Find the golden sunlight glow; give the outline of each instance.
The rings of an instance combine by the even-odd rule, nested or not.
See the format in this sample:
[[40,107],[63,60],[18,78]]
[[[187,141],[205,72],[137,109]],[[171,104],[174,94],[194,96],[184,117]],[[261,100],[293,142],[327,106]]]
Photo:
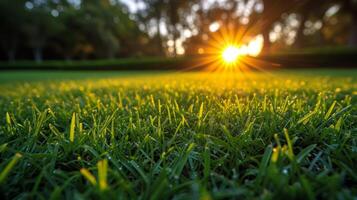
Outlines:
[[223,52],[222,55],[222,59],[223,57],[224,62],[228,63],[232,63],[236,62],[240,54],[240,49],[237,47],[233,45],[229,45],[231,46],[226,47]]
[[262,37],[258,36],[249,42],[248,44],[240,46],[239,47],[235,45],[227,45],[229,46],[225,48],[222,53],[222,58],[225,63],[230,64],[235,63],[237,62],[239,57],[242,56],[251,56],[255,57],[258,56],[262,49],[263,42]]
[[209,34],[206,35],[206,39],[204,43],[198,45],[196,51],[197,55],[200,55],[191,68],[196,68],[204,67],[207,71],[224,72],[240,72],[235,74],[243,74],[253,69],[264,70],[264,66],[271,66],[271,63],[266,62],[255,57],[259,56],[263,48],[264,42],[262,34],[254,35],[255,31],[248,32],[244,29],[234,28],[227,26],[220,26],[217,31],[218,23],[213,23]]
[[255,57],[259,55],[262,50],[263,46],[263,37],[260,35],[258,36],[249,42],[250,43],[246,46],[247,50],[247,55],[249,55]]

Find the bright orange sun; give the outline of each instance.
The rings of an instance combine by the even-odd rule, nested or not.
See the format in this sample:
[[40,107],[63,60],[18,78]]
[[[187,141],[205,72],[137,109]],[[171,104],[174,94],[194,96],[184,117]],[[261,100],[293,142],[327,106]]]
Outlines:
[[[204,38],[202,44],[197,45],[198,58],[192,66],[192,68],[199,68],[204,67],[207,71],[222,72],[240,72],[244,73],[254,68],[260,69],[266,65],[266,62],[253,58],[259,55],[262,49],[264,40],[262,35],[254,35],[256,31],[251,31],[247,32],[247,30],[228,26],[220,26],[219,29],[211,32]],[[218,26],[211,28],[218,28]]]
[[222,53],[222,58],[225,63],[230,64],[237,62],[238,59],[240,55],[240,51],[239,47],[238,47],[234,45],[230,45],[224,49]]

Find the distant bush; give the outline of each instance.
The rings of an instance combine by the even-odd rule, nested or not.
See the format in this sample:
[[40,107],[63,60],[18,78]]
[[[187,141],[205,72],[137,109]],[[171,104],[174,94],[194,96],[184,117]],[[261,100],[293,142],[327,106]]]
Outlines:
[[188,60],[184,58],[124,58],[126,59],[104,60],[94,60],[72,61],[65,61],[61,60],[51,61],[44,61],[39,63],[32,61],[3,62],[0,62],[0,70],[173,70],[181,68]]
[[333,47],[327,47],[325,48],[315,48],[291,51],[280,52],[272,53],[268,55],[261,55],[260,58],[267,61],[278,64],[282,67],[287,68],[318,68],[322,67],[335,68],[347,68],[357,67],[357,48],[349,48],[343,47],[339,48]]
[[[163,58],[157,57],[135,58],[129,58],[109,60],[94,60],[72,61],[67,61],[59,60],[38,62],[32,61],[0,62],[0,70],[134,70],[192,70],[192,66],[196,66],[193,70],[202,70],[206,67],[203,61],[205,57],[197,56],[195,57]],[[275,52],[268,55],[262,55],[253,59],[265,61],[265,68],[271,68],[275,69],[278,65],[279,68],[334,68],[353,68],[357,67],[357,49],[341,49],[327,48],[325,49],[311,49],[300,51]]]

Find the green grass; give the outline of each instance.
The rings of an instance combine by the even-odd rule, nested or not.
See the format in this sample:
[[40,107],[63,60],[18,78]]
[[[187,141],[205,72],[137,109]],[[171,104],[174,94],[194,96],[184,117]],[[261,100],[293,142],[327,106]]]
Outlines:
[[181,73],[80,73],[27,72],[23,74],[12,72],[0,72],[0,194],[8,199],[159,199],[355,199],[357,194],[357,98],[357,71],[314,71],[288,71],[269,73],[252,73],[245,76],[235,76],[231,74]]

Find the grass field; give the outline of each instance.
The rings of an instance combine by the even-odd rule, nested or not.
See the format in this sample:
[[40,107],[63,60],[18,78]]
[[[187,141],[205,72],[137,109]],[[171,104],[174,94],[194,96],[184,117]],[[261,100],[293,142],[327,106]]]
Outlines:
[[0,72],[0,194],[7,199],[109,199],[304,199],[357,199],[357,70],[333,71],[319,70],[303,71],[286,71],[263,73],[251,73],[243,75],[204,73],[187,73],[167,72],[163,73],[97,72]]

